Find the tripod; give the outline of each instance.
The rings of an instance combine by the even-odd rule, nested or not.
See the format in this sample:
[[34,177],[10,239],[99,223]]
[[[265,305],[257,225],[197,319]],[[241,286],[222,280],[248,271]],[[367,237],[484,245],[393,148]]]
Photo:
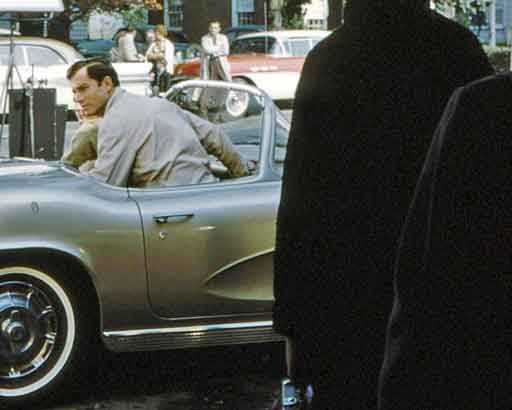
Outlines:
[[22,88],[26,89],[26,94],[30,99],[30,129],[31,153],[34,158],[35,156],[35,142],[33,126],[33,116],[32,111],[33,99],[31,91],[29,87],[29,81],[24,81],[15,62],[14,28],[16,23],[16,19],[9,19],[11,26],[9,38],[9,56],[3,90],[2,91],[0,100],[2,108],[2,118],[0,126],[0,141],[3,136],[4,127],[6,123],[7,115],[8,90],[14,88],[14,72],[17,76]]

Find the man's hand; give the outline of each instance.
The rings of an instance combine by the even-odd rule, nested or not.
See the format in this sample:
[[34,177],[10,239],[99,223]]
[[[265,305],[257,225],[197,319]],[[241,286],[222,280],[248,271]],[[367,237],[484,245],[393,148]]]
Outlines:
[[248,160],[247,163],[247,167],[249,175],[255,174],[258,168],[258,161],[254,160]]

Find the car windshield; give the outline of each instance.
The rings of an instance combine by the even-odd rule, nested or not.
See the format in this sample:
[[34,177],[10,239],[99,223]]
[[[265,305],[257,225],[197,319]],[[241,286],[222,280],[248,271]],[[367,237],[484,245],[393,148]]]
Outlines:
[[287,54],[291,55],[295,57],[305,57],[309,52],[322,38],[311,38],[301,37],[299,38],[290,38],[284,41],[283,43],[286,50]]
[[271,37],[265,36],[267,37],[255,37],[242,39],[238,39],[234,41],[231,47],[231,54],[239,54],[258,53],[271,54],[276,55],[281,53],[280,47],[275,39]]

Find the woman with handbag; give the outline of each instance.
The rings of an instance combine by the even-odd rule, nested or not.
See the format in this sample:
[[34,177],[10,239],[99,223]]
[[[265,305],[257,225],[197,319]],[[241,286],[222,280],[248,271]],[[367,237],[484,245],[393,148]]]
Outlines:
[[155,29],[155,41],[151,44],[146,53],[146,57],[147,61],[151,62],[153,66],[151,72],[153,79],[151,83],[151,87],[158,86],[158,76],[157,63],[160,62],[166,61],[166,71],[172,76],[174,72],[174,56],[175,48],[172,42],[167,37],[167,31],[165,25],[157,25]]

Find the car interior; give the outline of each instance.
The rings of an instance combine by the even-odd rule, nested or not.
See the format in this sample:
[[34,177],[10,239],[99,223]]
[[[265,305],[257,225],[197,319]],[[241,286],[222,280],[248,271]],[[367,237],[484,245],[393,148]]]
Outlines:
[[[264,102],[263,98],[244,91],[222,89],[221,88],[187,88],[173,95],[170,100],[184,109],[209,121],[220,126],[230,138],[235,147],[245,159],[257,164],[260,162],[261,150],[261,143],[263,132]],[[210,169],[221,181],[234,179],[224,166],[217,158],[210,156]],[[252,170],[251,174],[257,173],[257,168]]]

